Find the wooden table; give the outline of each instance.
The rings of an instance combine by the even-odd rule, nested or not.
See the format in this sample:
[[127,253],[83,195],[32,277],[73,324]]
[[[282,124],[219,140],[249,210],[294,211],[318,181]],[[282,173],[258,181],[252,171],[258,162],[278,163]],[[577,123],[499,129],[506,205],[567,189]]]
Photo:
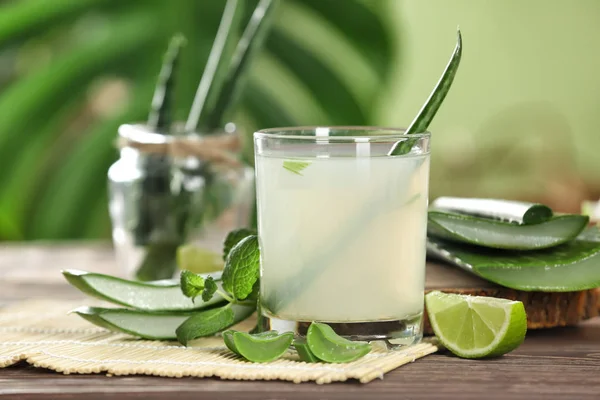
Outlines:
[[[80,399],[119,398],[161,399],[176,396],[178,400],[189,399],[326,399],[370,398],[374,399],[521,399],[541,399],[558,398],[565,399],[600,398],[600,317],[586,322],[575,328],[564,328],[542,331],[530,331],[525,342],[519,349],[498,359],[482,361],[463,360],[446,354],[435,354],[386,374],[385,379],[364,385],[353,382],[319,385],[308,383],[298,385],[282,382],[244,382],[213,379],[174,379],[154,377],[108,377],[101,375],[67,376],[21,364],[0,370],[0,397],[24,399]],[[77,245],[3,245],[0,249],[0,305],[30,298],[79,299],[81,295],[65,283],[58,271],[64,268],[76,268],[117,274],[110,246],[93,243]]]

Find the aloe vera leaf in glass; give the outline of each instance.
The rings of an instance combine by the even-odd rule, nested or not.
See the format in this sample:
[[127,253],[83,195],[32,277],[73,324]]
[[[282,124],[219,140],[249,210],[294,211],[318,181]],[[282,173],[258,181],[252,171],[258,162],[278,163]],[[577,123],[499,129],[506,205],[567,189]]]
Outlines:
[[[62,273],[69,283],[87,295],[116,304],[146,311],[175,311],[198,310],[222,304],[225,300],[217,293],[208,301],[204,302],[198,299],[194,302],[182,293],[178,280],[167,280],[151,282],[140,282],[123,279],[108,275],[77,270],[63,270]],[[209,274],[216,279],[220,279],[221,272]],[[219,288],[222,283],[218,282]]]
[[250,20],[243,33],[237,45],[234,53],[222,87],[215,102],[215,106],[208,115],[205,127],[209,132],[220,127],[226,122],[224,118],[228,112],[233,109],[237,102],[248,75],[249,66],[252,60],[261,48],[273,22],[274,12],[279,3],[279,0],[260,0],[253,13]]
[[585,231],[576,239],[563,245],[550,249],[523,252],[517,251],[496,250],[479,247],[456,244],[435,238],[428,238],[427,247],[429,256],[443,260],[496,284],[517,290],[530,291],[557,292],[577,291],[595,288],[600,286],[600,235],[595,227]]
[[428,211],[427,236],[440,238],[455,242],[465,243],[492,248],[520,250],[531,250],[549,248],[565,243],[573,239],[583,231],[588,223],[589,217],[580,215],[561,215],[553,217],[547,221],[531,225],[518,225],[513,223],[461,214],[443,212],[439,211]]
[[81,307],[71,311],[93,324],[111,331],[123,333],[150,340],[173,340],[177,338],[176,333],[176,329],[193,314],[189,312],[184,313],[170,312],[152,312],[119,308],[115,309],[96,307]]
[[[171,157],[165,154],[144,154],[142,164],[144,175],[140,184],[140,191],[137,201],[137,217],[133,231],[136,244],[146,246],[139,265],[136,270],[136,279],[143,281],[148,281],[171,278],[177,267],[175,259],[177,248],[183,241],[183,232],[179,229],[170,229],[169,222],[173,199],[171,192],[171,176],[172,162]],[[180,53],[180,49],[184,42],[184,38],[180,35],[176,35],[171,40],[165,55],[153,97],[147,125],[149,130],[167,135],[171,133],[175,79],[175,72]]]
[[256,307],[252,305],[231,304],[231,303],[222,307],[201,311],[194,314],[184,321],[176,330],[177,339],[181,344],[187,345],[190,340],[202,337],[211,336],[228,328],[246,319],[255,311]]
[[[241,26],[243,14],[244,0],[227,0],[215,39],[212,47],[189,113],[185,126],[185,132],[196,132],[199,127],[202,131],[205,128],[218,97],[223,87],[231,61],[229,55],[234,47],[237,36]],[[212,133],[208,131],[204,133]]]
[[[426,131],[444,100],[453,82],[461,60],[462,52],[462,37],[459,29],[457,32],[457,42],[452,55],[441,77],[427,100],[409,126],[404,134],[408,135],[416,133],[422,133]],[[389,155],[402,155],[410,152],[414,145],[415,139],[410,138],[399,142],[390,150]]]
[[470,198],[448,197],[444,196],[438,198],[431,203],[430,209],[437,211],[453,212],[471,215],[486,218],[498,219],[498,220],[520,224],[537,224],[549,220],[553,215],[553,211],[546,205],[535,203],[496,199]]

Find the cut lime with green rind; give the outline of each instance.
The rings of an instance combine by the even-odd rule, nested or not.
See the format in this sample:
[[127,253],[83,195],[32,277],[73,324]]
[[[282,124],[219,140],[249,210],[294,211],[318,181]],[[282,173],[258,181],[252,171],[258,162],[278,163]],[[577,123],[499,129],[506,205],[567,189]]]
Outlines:
[[524,252],[512,251],[503,251],[457,244],[429,237],[427,241],[428,256],[441,259],[487,280],[512,289],[525,291],[566,292],[592,289],[600,286],[600,235],[597,228],[590,228],[581,233],[577,239],[561,246],[550,249]]
[[96,307],[80,307],[70,312],[76,314],[95,325],[109,330],[114,332],[123,333],[150,340],[172,340],[176,339],[176,330],[183,322],[189,318],[192,314],[188,312],[187,313],[165,312],[162,313],[116,308],[117,309]]
[[176,330],[176,336],[178,341],[183,345],[187,345],[189,341],[202,337],[211,336],[228,328],[246,319],[255,311],[255,307],[249,306],[229,304],[225,306],[195,313],[184,321]]
[[429,320],[435,334],[443,345],[454,354],[462,358],[481,358],[496,357],[507,353],[517,348],[524,340],[527,329],[527,319],[525,309],[522,302],[489,297],[448,294],[437,291],[432,291],[425,296]]
[[177,265],[180,270],[186,270],[200,274],[208,273],[223,270],[224,266],[223,260],[221,259],[221,255],[206,249],[193,245],[189,244],[187,245],[179,246],[177,250]]
[[563,244],[572,240],[584,230],[589,221],[589,217],[581,215],[566,215],[556,216],[544,222],[528,225],[521,225],[492,219],[438,211],[428,211],[428,236],[455,242],[500,249],[519,250],[535,250],[549,248]]
[[334,330],[328,325],[321,323],[314,322],[309,326],[306,337],[308,346],[311,352],[320,360],[331,363],[344,363],[353,361],[360,358],[369,353],[371,349],[371,345],[366,342],[352,341],[344,338],[336,334]]
[[301,361],[309,363],[316,363],[321,362],[311,351],[306,340],[302,338],[298,338],[293,341],[293,345],[298,354]]
[[[198,299],[194,302],[182,293],[178,280],[166,280],[150,282],[143,282],[127,280],[108,275],[71,269],[61,271],[69,283],[87,295],[119,305],[146,311],[177,311],[200,310],[215,306],[224,302],[223,298],[217,294],[205,302]],[[209,274],[216,279],[220,279],[221,272]]]
[[263,363],[273,361],[279,358],[287,351],[291,344],[293,339],[293,333],[289,332],[281,334],[272,331],[256,334],[252,334],[231,330],[223,332],[224,341],[227,347],[233,352],[243,357],[249,361],[259,363]]

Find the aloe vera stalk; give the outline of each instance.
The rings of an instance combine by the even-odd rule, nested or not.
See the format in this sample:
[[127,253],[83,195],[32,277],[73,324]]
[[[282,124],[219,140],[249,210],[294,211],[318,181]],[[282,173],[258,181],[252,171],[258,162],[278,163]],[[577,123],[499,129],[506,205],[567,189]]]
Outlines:
[[578,236],[578,238],[566,244],[550,249],[524,252],[516,251],[497,250],[479,247],[456,244],[436,238],[429,237],[427,244],[428,256],[440,259],[494,283],[517,290],[530,291],[558,292],[577,291],[595,288],[600,286],[600,234],[598,228],[590,228]]
[[199,126],[205,125],[215,105],[215,103],[224,83],[227,71],[228,61],[226,56],[228,48],[232,47],[237,31],[239,30],[243,12],[243,0],[227,0],[220,24],[206,65],[193,102],[185,127],[185,132],[195,132]]
[[176,340],[176,328],[179,326],[194,314],[189,312],[185,313],[164,312],[162,313],[124,309],[115,309],[95,307],[80,307],[70,312],[76,314],[95,325],[109,330],[115,332],[123,333],[150,340]]
[[430,209],[438,211],[454,212],[482,217],[486,217],[519,224],[537,224],[549,220],[553,215],[552,210],[547,205],[526,202],[492,199],[467,198],[447,197],[440,197],[432,202]]
[[185,38],[181,35],[176,35],[171,40],[167,51],[164,56],[164,60],[161,69],[151,104],[151,111],[148,120],[149,129],[158,130],[164,133],[170,129],[172,120],[173,106],[172,107],[175,76],[174,72],[176,68],[181,47],[185,44]]
[[245,82],[249,65],[251,60],[262,46],[273,21],[274,11],[279,4],[279,0],[261,0],[255,9],[250,20],[243,33],[233,55],[230,67],[213,109],[211,111],[206,124],[206,130],[210,132],[222,126],[224,122],[224,117],[227,112],[232,109],[238,99]]
[[[462,39],[460,29],[457,32],[457,42],[452,55],[441,77],[426,102],[422,107],[407,129],[405,133],[407,135],[425,132],[433,119],[444,100],[452,84],[460,63],[462,52]],[[392,156],[405,154],[409,152],[417,139],[408,139],[395,144],[389,152],[388,155]]]
[[[143,258],[140,265],[136,267],[136,278],[142,281],[150,281],[171,278],[177,267],[175,260],[177,247],[184,241],[183,227],[178,226],[176,232],[166,230],[165,224],[156,223],[170,217],[173,199],[171,192],[171,173],[172,161],[170,156],[162,154],[146,154],[143,159],[143,170],[147,173],[141,183],[141,194],[138,200],[138,210],[136,224],[133,230],[136,244],[145,246]],[[173,108],[172,101],[174,96],[175,72],[180,51],[185,39],[180,35],[176,35],[171,40],[163,59],[163,63],[155,89],[147,124],[149,129],[164,134],[170,134]],[[160,240],[150,238],[159,236]],[[160,231],[160,235],[156,235],[156,231]]]
[[560,245],[573,239],[584,230],[589,220],[588,216],[576,215],[560,215],[538,224],[522,225],[492,219],[438,211],[429,211],[427,231],[429,236],[456,242],[501,249],[526,250],[544,249]]
[[[194,302],[183,294],[178,280],[166,280],[150,282],[140,282],[127,280],[108,275],[77,270],[65,270],[61,272],[69,283],[87,295],[119,305],[149,312],[168,311],[184,311],[204,309],[221,303],[225,300],[216,293],[211,300],[204,302],[198,299]],[[221,272],[210,273],[221,288]],[[201,274],[204,278],[210,274]]]

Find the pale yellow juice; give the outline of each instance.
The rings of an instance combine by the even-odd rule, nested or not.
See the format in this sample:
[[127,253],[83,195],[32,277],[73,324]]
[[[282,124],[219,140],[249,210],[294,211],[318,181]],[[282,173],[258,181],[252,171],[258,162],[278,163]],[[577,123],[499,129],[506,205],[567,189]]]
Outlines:
[[[256,158],[259,231],[261,254],[261,306],[266,314],[278,319],[294,321],[361,322],[368,321],[397,321],[421,315],[423,308],[428,190],[429,155],[403,156],[299,158],[282,158],[257,154]],[[298,174],[284,168],[285,160],[308,163]]]

